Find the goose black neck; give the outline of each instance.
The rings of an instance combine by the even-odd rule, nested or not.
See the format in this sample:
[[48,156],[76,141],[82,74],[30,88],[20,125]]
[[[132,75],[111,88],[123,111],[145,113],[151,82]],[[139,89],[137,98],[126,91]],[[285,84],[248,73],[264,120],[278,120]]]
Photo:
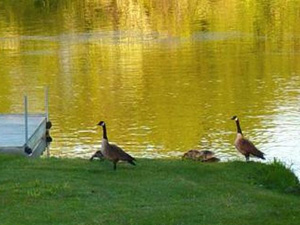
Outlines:
[[108,139],[107,136],[106,126],[105,125],[101,126],[103,127],[103,139]]
[[238,133],[242,134],[242,131],[240,125],[239,120],[236,120],[237,132]]

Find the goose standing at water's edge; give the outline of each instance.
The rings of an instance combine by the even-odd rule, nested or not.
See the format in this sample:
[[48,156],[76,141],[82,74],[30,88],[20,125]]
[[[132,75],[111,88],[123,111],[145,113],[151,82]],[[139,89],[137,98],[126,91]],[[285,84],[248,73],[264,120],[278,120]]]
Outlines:
[[233,116],[231,119],[231,120],[235,120],[237,128],[237,135],[234,144],[237,150],[245,156],[246,160],[246,162],[249,162],[249,158],[251,154],[252,155],[259,158],[264,159],[264,153],[258,150],[251,141],[250,141],[243,136],[239,121],[238,117],[237,116]]
[[105,158],[113,162],[114,168],[115,171],[116,169],[116,165],[118,162],[119,161],[126,161],[131,164],[134,165],[135,158],[134,158],[128,154],[126,152],[116,145],[112,144],[109,143],[107,136],[106,125],[104,121],[100,121],[97,125],[101,126],[103,129],[103,135],[101,148],[101,152],[104,157]]

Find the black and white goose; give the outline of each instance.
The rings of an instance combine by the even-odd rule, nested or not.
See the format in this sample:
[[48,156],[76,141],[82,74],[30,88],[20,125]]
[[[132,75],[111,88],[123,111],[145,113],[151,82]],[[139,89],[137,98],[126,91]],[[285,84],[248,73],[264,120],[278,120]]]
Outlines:
[[116,170],[116,166],[119,160],[120,161],[126,161],[131,164],[134,165],[135,165],[135,158],[134,158],[128,154],[122,149],[116,145],[112,144],[109,143],[107,136],[106,125],[104,121],[100,121],[97,125],[101,126],[103,129],[103,135],[101,148],[101,152],[104,157],[105,158],[113,162],[114,167],[114,170]]
[[235,120],[237,128],[237,135],[234,144],[237,150],[245,156],[247,163],[249,160],[250,155],[263,159],[265,159],[264,157],[264,153],[257,149],[252,142],[245,138],[244,138],[239,121],[238,117],[236,116],[234,116],[230,119]]

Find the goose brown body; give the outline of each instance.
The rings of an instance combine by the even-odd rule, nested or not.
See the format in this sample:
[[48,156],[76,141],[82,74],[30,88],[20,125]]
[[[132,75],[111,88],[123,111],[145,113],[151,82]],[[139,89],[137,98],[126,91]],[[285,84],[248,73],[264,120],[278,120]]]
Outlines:
[[103,136],[102,141],[101,150],[100,150],[104,158],[105,158],[113,162],[114,166],[114,170],[116,170],[116,164],[120,161],[125,161],[133,165],[135,165],[135,158],[134,158],[130,155],[126,153],[123,149],[116,145],[112,144],[110,144],[107,137],[106,126],[104,122],[102,121],[97,125],[102,126],[103,130]]
[[240,128],[239,120],[237,116],[232,117],[232,120],[235,120],[237,128],[237,135],[234,144],[236,148],[239,152],[245,156],[247,163],[249,160],[250,155],[263,159],[265,159],[264,157],[264,153],[257,149],[253,143],[249,140],[244,137],[242,133],[241,126]]

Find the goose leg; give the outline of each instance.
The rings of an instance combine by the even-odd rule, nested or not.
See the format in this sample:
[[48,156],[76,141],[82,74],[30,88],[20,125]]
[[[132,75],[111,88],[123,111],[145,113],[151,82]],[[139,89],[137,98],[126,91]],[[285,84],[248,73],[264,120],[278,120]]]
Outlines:
[[249,154],[247,154],[246,156],[245,154],[246,161],[247,163],[250,162],[249,159]]
[[113,162],[114,168],[113,166],[114,170],[116,170],[116,168],[117,162],[115,161]]

